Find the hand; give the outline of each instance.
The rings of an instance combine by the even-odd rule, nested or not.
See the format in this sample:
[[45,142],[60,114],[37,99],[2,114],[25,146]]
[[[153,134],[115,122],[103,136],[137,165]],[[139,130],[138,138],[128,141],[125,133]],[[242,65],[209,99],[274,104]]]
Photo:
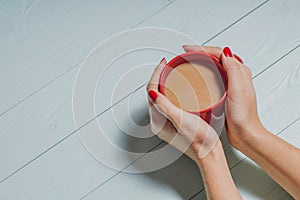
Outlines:
[[232,54],[231,50],[228,47],[223,50],[219,47],[210,47],[198,46],[195,45],[191,46],[183,46],[184,50],[188,52],[191,51],[203,51],[211,54],[215,56],[221,60],[222,64],[225,69],[227,73],[228,81],[228,87],[226,105],[226,130],[228,138],[231,144],[237,148],[240,140],[243,139],[243,140],[247,139],[247,134],[251,134],[249,130],[252,130],[262,126],[258,116],[257,109],[256,96],[252,80],[251,70],[247,66],[243,64],[241,59],[237,56]]
[[[220,143],[219,138],[217,134],[213,128],[198,116],[184,111],[180,109],[174,105],[162,94],[158,90],[158,84],[160,75],[163,69],[166,64],[166,60],[164,58],[160,63],[155,69],[147,88],[149,95],[149,111],[151,122],[151,128],[154,133],[161,139],[165,141],[186,154],[195,161],[205,157],[207,155],[213,150],[217,143]],[[222,150],[221,144],[217,145],[219,150]]]

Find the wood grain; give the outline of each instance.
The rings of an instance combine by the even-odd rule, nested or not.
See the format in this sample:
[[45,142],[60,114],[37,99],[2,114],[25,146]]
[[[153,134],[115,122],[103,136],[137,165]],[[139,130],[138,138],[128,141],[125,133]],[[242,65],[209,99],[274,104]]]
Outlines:
[[[171,4],[165,0],[157,3],[142,2],[101,4],[101,2],[85,1],[63,2],[60,7],[55,2],[45,1],[24,1],[22,5],[10,3],[0,5],[1,14],[0,24],[6,31],[0,30],[5,36],[0,38],[1,45],[0,50],[1,94],[0,115],[0,157],[2,161],[0,167],[0,199],[38,199],[45,198],[45,193],[49,199],[75,199],[88,195],[89,199],[109,197],[138,198],[162,197],[166,199],[180,199],[190,197],[203,187],[200,177],[191,161],[184,156],[170,166],[159,171],[140,175],[121,174],[95,161],[82,146],[75,132],[76,127],[72,119],[72,88],[80,62],[89,50],[96,44],[112,34],[131,27],[158,26],[175,29],[191,36],[201,43],[224,46],[229,44],[250,65],[255,77],[255,86],[257,90],[260,114],[265,125],[276,134],[283,130],[287,135],[285,139],[298,143],[297,137],[291,129],[284,130],[300,116],[299,103],[299,49],[294,50],[299,44],[299,22],[298,1],[290,1],[216,1],[206,2],[199,5],[197,1],[186,2],[179,0]],[[97,102],[96,107],[97,113],[102,113],[98,119],[105,124],[105,129],[111,133],[109,138],[120,147],[133,151],[147,151],[160,142],[155,137],[143,141],[124,136],[124,130],[130,130],[132,126],[127,111],[123,110],[124,106],[130,106],[129,114],[136,123],[147,124],[147,114],[145,88],[135,90],[145,83],[152,71],[150,68],[143,72],[137,70],[130,75],[140,75],[137,80],[125,80],[119,89],[124,91],[115,97],[112,109],[105,110],[111,106],[111,86],[133,67],[140,63],[154,64],[166,53],[146,51],[129,56],[112,67],[99,85],[96,95]],[[266,184],[257,189],[254,178],[250,183],[240,175],[253,168],[251,162],[247,159],[233,169],[244,197],[275,199],[291,198],[263,173],[260,180]],[[223,136],[226,153],[230,166],[234,166],[246,156],[231,148]],[[115,53],[116,48],[110,47],[101,56],[108,57]],[[113,118],[113,110],[119,106],[119,121]],[[290,53],[274,65],[278,58]],[[115,188],[120,188],[118,193],[110,192]],[[251,176],[256,177],[258,172],[254,170]],[[203,197],[203,191],[194,198]],[[124,65],[123,69],[118,72],[118,66]],[[177,18],[179,11],[185,14]],[[89,124],[82,128],[89,129]],[[134,91],[133,95],[126,96]]]
[[[1,117],[1,127],[3,127],[1,136],[6,135],[3,139],[2,152],[1,158],[7,159],[1,167],[1,180],[14,172],[40,154],[41,154],[51,147],[56,145],[64,138],[73,133],[76,128],[73,123],[71,106],[72,98],[71,100],[72,85],[74,82],[77,68],[70,71],[30,98]],[[106,78],[103,78],[104,82],[100,85],[106,86],[96,98],[102,100],[96,106],[97,111],[102,112],[110,106],[111,89],[107,86],[114,85],[110,83],[117,81],[110,75],[115,73],[117,78],[129,69],[128,67],[135,66],[134,59],[128,59],[121,62],[126,68],[119,74],[113,71],[107,74]],[[144,63],[145,61],[153,63],[159,61],[158,53],[152,54],[150,61],[147,52],[138,55],[140,58],[139,62]],[[141,85],[136,79],[132,79],[133,84],[124,84],[123,91],[126,87],[129,93]],[[142,80],[148,80],[153,69],[149,69],[146,73],[145,71],[138,77]],[[9,144],[15,144],[24,151],[13,153],[9,159],[6,153],[11,153],[15,151],[14,145]],[[109,55],[114,55],[115,51],[113,48],[104,53],[101,58],[109,57]],[[23,130],[26,130],[26,136],[24,133],[19,140],[19,135]],[[236,19],[242,13],[241,8],[236,14]],[[222,17],[220,16],[219,24],[229,23],[230,21],[221,22]],[[119,100],[127,93],[120,93]],[[179,49],[181,44],[174,44]],[[244,7],[244,13],[248,9]],[[101,98],[101,96],[107,96],[107,98]],[[86,123],[87,121],[82,122],[82,124]],[[132,65],[128,61],[133,62]],[[222,8],[219,8],[221,13]],[[203,37],[203,40],[208,39]],[[16,140],[21,142],[16,143]],[[40,107],[35,106],[40,105]]]
[[136,0],[129,3],[123,1],[115,0],[109,3],[100,1],[89,1],[67,1],[61,4],[55,1],[39,1],[26,13],[26,7],[30,7],[30,2],[24,2],[25,8],[16,9],[14,15],[10,13],[16,4],[12,1],[3,5],[1,8],[3,15],[8,15],[3,20],[4,27],[10,26],[11,32],[7,34],[1,40],[6,41],[0,49],[1,54],[0,65],[0,73],[6,75],[0,78],[1,91],[0,96],[1,100],[0,109],[0,115],[7,111],[33,94],[80,63],[94,46],[105,39],[118,32],[127,30],[135,26],[172,2],[165,0],[160,0],[155,2],[149,1],[140,1]]

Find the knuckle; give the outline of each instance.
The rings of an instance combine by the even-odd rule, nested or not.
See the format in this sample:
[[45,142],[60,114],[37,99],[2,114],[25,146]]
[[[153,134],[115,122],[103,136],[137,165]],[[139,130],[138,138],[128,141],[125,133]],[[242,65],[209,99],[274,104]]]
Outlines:
[[244,66],[243,69],[244,73],[251,77],[252,77],[252,73],[251,69],[247,66]]
[[240,71],[240,67],[238,65],[232,64],[227,66],[227,70],[229,73],[233,73],[239,71]]
[[241,64],[233,58],[232,58],[228,60],[229,61],[225,63],[225,67],[230,71],[230,70],[234,71],[235,70],[240,70],[241,68]]
[[247,72],[250,73],[251,73],[251,69],[247,66],[245,64],[243,69]]
[[222,48],[219,46],[214,46],[214,49],[215,47],[217,51],[221,51],[222,53]]
[[159,86],[157,84],[153,83],[149,82],[151,83],[148,83],[146,87],[147,91],[152,90],[157,88]]

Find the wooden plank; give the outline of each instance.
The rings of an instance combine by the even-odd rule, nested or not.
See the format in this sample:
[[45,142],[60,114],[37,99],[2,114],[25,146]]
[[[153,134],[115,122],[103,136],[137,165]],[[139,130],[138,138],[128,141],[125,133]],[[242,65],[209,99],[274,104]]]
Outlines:
[[[159,13],[141,25],[153,26],[153,25],[170,28],[183,32],[201,43],[205,41],[202,40],[203,36],[210,38],[214,32],[210,32],[207,28],[215,30],[221,27],[227,29],[212,40],[208,40],[206,45],[226,46],[230,46],[235,53],[242,55],[245,63],[252,67],[253,75],[258,74],[268,66],[274,62],[274,58],[278,58],[288,52],[299,44],[300,38],[299,28],[300,26],[300,14],[298,11],[300,7],[299,1],[295,0],[284,1],[285,0],[269,1],[256,10],[228,28],[226,24],[217,26],[213,23],[217,21],[215,17],[220,7],[227,11],[222,21],[232,17],[231,10],[233,6],[238,9],[251,2],[243,1],[236,2],[230,1],[218,1],[207,10],[200,5],[190,7],[184,2],[179,1],[169,6],[168,10]],[[169,20],[173,18],[172,13],[179,13],[185,13],[177,20]],[[199,18],[194,17],[199,10],[203,11]],[[247,5],[250,10],[255,7]],[[230,20],[233,22],[237,19],[234,18]],[[180,10],[176,10],[179,4]],[[168,20],[160,20],[162,19],[170,19]]]
[[63,20],[63,17],[73,10],[78,8],[84,6],[84,4],[89,4],[92,2],[78,0],[70,1],[67,0],[62,2],[56,0],[52,1],[38,0],[25,0],[21,2],[15,1],[1,1],[0,7],[1,19],[0,23],[1,31],[1,36],[0,41],[1,45],[0,52],[2,54],[15,51],[15,47],[26,40],[31,39],[37,35],[41,30],[46,29],[50,30],[55,23],[52,22]]
[[[129,3],[124,1],[114,0],[109,2],[95,1],[70,1],[62,3],[54,1],[42,1],[35,3],[37,8],[33,7],[26,15],[26,8],[32,6],[25,4],[25,8],[22,8],[23,4],[15,11],[15,15],[9,14],[15,5],[12,1],[1,6],[1,10],[5,12],[1,15],[9,15],[3,20],[4,27],[8,26],[7,33],[3,30],[5,37],[2,39],[8,41],[1,45],[0,74],[6,74],[0,80],[1,94],[0,115],[7,111],[67,71],[83,60],[93,47],[105,39],[116,33],[132,28],[155,13],[172,2],[166,0],[152,1],[142,1],[136,0]],[[9,42],[16,39],[16,42],[11,43]]]
[[[0,117],[0,124],[1,128],[0,137],[0,157],[3,162],[0,166],[0,177],[1,181],[10,174],[25,164],[31,161],[35,157],[52,146],[75,130],[75,125],[72,119],[72,106],[70,102],[72,98],[72,94],[70,90],[75,80],[76,71],[74,70],[66,75],[65,79],[59,79],[48,87],[52,92],[48,90],[43,90],[41,91],[31,99],[16,107],[5,115]],[[66,79],[70,81],[65,82]]]
[[251,67],[254,76],[262,72],[274,62],[274,58],[279,58],[287,53],[292,49],[296,47],[300,44],[300,32],[299,34],[300,21],[295,19],[300,18],[300,13],[297,11],[300,7],[299,1],[295,0],[286,1],[282,0],[277,1],[271,1],[238,23],[233,26],[218,37],[209,43],[211,45],[230,46],[234,52],[243,56],[243,58],[246,64]]
[[[86,151],[80,142],[77,135],[74,135],[67,140],[66,140],[59,146],[48,152],[46,157],[44,156],[38,158],[38,162],[33,162],[22,170],[21,172],[13,175],[18,178],[11,178],[0,184],[0,198],[3,199],[78,199],[88,191],[100,184],[98,180],[107,180],[117,172],[98,163],[95,159],[88,155]],[[24,149],[16,149],[21,151]]]
[[[98,189],[82,199],[94,199],[104,198],[119,199],[120,197],[124,197],[124,199],[164,199],[169,200],[178,199],[188,199],[192,193],[201,187],[203,187],[201,176],[198,170],[196,165],[188,158],[186,156],[182,156],[177,160],[173,163],[162,169],[152,172],[140,174],[126,173],[122,173],[105,184]],[[118,192],[112,192],[113,188],[117,188]],[[189,180],[189,184],[182,180]]]
[[[226,1],[218,0],[207,2],[209,1],[200,1],[192,0],[187,3],[186,1],[177,1],[169,6],[167,10],[163,10],[138,26],[138,27],[151,26],[157,26],[176,30],[188,35],[196,40],[200,43],[206,43],[219,35],[222,35],[228,31],[224,30],[230,29],[241,23],[248,18],[271,3],[268,0],[251,2],[247,1],[236,1],[232,0]],[[219,20],[221,14],[223,17],[224,23],[218,23],[218,27],[216,24]],[[232,44],[229,37],[227,45]],[[239,12],[240,16],[236,17],[236,12]],[[243,12],[243,9],[247,9],[248,12]]]

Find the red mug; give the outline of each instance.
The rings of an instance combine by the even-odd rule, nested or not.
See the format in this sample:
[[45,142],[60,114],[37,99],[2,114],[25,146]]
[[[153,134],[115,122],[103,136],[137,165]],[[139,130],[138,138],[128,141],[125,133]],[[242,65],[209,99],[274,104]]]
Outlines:
[[188,62],[192,62],[199,63],[209,66],[217,68],[222,78],[224,85],[225,89],[224,94],[220,100],[215,104],[205,109],[194,112],[188,111],[191,113],[195,114],[199,116],[216,129],[223,127],[224,123],[224,119],[225,102],[227,94],[227,76],[226,72],[223,67],[220,60],[216,57],[210,54],[203,52],[188,52],[177,56],[168,62],[162,72],[160,77],[159,84],[159,91],[165,95],[165,90],[164,85],[168,75],[175,68],[181,64]]

